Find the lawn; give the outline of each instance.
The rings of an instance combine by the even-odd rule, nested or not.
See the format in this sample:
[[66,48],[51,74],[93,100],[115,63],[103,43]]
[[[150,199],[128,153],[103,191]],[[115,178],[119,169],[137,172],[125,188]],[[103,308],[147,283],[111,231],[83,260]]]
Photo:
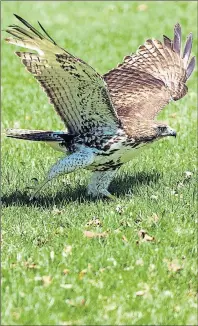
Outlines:
[[[41,181],[51,165],[62,155],[45,145],[6,138],[2,135],[2,325],[161,325],[197,325],[196,277],[197,267],[196,253],[197,245],[196,182],[195,178],[197,161],[196,142],[197,68],[188,82],[189,94],[179,102],[173,102],[160,114],[159,119],[167,121],[178,132],[178,137],[157,142],[121,168],[109,190],[118,198],[114,201],[89,199],[85,193],[90,173],[86,171],[77,172],[60,178],[47,185],[34,203],[29,201],[31,191],[28,187],[34,186],[35,178]],[[194,36],[193,54],[196,54],[197,2],[177,2],[164,1],[149,2],[45,2],[3,1],[2,6],[2,29],[17,23],[13,13],[22,16],[36,27],[38,19],[58,44],[90,64],[101,74],[116,66],[125,55],[135,52],[138,46],[151,37],[162,39],[163,34],[172,37],[174,23],[181,22],[184,40],[191,30]],[[32,129],[61,130],[63,125],[36,81],[27,73],[14,53],[19,48],[6,44],[2,38],[2,132],[8,127]]]

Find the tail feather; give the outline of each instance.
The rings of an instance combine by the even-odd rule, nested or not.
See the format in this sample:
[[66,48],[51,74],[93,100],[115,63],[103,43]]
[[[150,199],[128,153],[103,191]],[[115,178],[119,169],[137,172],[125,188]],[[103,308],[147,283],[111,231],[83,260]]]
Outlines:
[[56,142],[70,141],[73,137],[72,135],[67,133],[68,132],[56,131],[49,131],[35,130],[15,129],[7,129],[6,132],[6,136],[9,137],[19,139],[35,141]]

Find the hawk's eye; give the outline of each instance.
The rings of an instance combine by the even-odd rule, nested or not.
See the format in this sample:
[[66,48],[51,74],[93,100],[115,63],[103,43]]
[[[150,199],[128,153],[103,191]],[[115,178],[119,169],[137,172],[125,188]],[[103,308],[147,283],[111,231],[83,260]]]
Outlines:
[[166,127],[162,126],[163,127],[159,127],[159,131],[162,132],[166,131]]

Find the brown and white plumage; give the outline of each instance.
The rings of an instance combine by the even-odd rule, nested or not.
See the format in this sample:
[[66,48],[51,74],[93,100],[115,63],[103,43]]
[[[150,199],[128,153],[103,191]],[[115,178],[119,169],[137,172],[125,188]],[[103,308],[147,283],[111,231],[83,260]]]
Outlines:
[[[16,52],[29,72],[33,74],[49,97],[51,102],[62,119],[66,126],[69,132],[81,133],[98,127],[110,129],[114,131],[118,124],[118,120],[110,99],[108,92],[103,79],[95,70],[80,59],[77,58],[58,46],[54,41],[44,36],[16,14],[15,16],[30,29],[27,30],[12,24],[6,31],[15,37],[5,39],[9,43],[24,47],[38,52],[38,54],[27,52]],[[98,106],[100,106],[100,112],[98,112]]]
[[130,56],[126,56],[123,62],[116,68],[105,74],[104,78],[107,83],[111,98],[118,115],[126,129],[130,129],[131,122],[139,119],[148,120],[154,119],[161,109],[172,100],[178,100],[187,94],[186,80],[190,77],[195,65],[195,56],[189,61],[192,44],[192,33],[188,37],[184,51],[182,56],[181,49],[181,28],[179,24],[176,24],[174,30],[174,38],[172,42],[168,37],[164,36],[164,43],[157,40],[147,40],[144,45],[140,46],[136,53]]
[[77,169],[84,168],[95,171],[91,182],[88,188],[88,192],[95,196],[101,195],[110,196],[107,188],[116,170],[124,163],[131,160],[136,150],[146,144],[166,136],[175,136],[176,132],[165,124],[153,120],[162,108],[172,100],[178,100],[187,94],[186,82],[190,76],[195,66],[195,57],[190,59],[192,44],[192,34],[190,34],[185,45],[183,53],[181,51],[181,28],[179,24],[175,24],[173,41],[164,35],[164,43],[157,40],[147,40],[144,45],[140,46],[136,53],[126,57],[122,63],[101,77],[95,70],[83,61],[75,57],[57,45],[54,41],[39,23],[46,36],[39,32],[23,19],[15,15],[26,27],[25,29],[16,25],[9,26],[6,31],[13,36],[6,39],[7,42],[33,50],[38,53],[22,52],[16,52],[27,69],[38,80],[66,126],[68,132],[8,130],[6,134],[10,137],[32,140],[43,141],[50,143],[58,143],[60,148],[69,155],[57,162],[50,170],[44,184],[58,175],[71,172]]

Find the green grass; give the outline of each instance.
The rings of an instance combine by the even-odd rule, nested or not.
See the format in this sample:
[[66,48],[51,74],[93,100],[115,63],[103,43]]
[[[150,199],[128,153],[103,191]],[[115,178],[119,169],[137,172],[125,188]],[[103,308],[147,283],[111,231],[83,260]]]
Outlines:
[[[32,178],[42,179],[49,168],[61,155],[44,145],[8,139],[2,136],[2,193],[2,325],[122,325],[197,325],[196,276],[196,232],[197,226],[195,198],[196,148],[196,72],[188,83],[189,91],[187,96],[178,102],[172,103],[160,114],[159,119],[167,121],[178,133],[177,139],[168,139],[154,144],[130,163],[122,167],[111,187],[111,192],[117,196],[117,200],[113,202],[103,200],[90,201],[86,195],[86,187],[90,174],[85,171],[77,172],[48,184],[41,193],[37,202],[29,202],[30,191],[25,187],[32,185]],[[17,23],[12,13],[16,13],[36,25],[38,19],[56,41],[72,53],[90,63],[99,73],[104,73],[122,61],[123,56],[135,51],[145,39],[153,37],[162,39],[163,33],[171,37],[174,24],[179,21],[182,25],[183,41],[191,30],[194,35],[193,53],[196,54],[197,2],[145,2],[146,7],[140,7],[141,2],[34,2],[2,2],[3,30],[8,25]],[[2,41],[2,131],[8,127],[15,127],[31,129],[62,129],[63,125],[37,83],[25,70],[13,52],[17,50],[15,46],[11,46]],[[95,232],[108,232],[105,238],[87,238],[84,234],[85,229]],[[138,234],[144,228],[155,241],[140,241]],[[86,223],[96,217],[100,220],[101,225],[87,227]],[[185,171],[191,171],[191,177],[186,177]],[[177,265],[183,269],[175,271]],[[144,291],[139,297],[137,291]]]

